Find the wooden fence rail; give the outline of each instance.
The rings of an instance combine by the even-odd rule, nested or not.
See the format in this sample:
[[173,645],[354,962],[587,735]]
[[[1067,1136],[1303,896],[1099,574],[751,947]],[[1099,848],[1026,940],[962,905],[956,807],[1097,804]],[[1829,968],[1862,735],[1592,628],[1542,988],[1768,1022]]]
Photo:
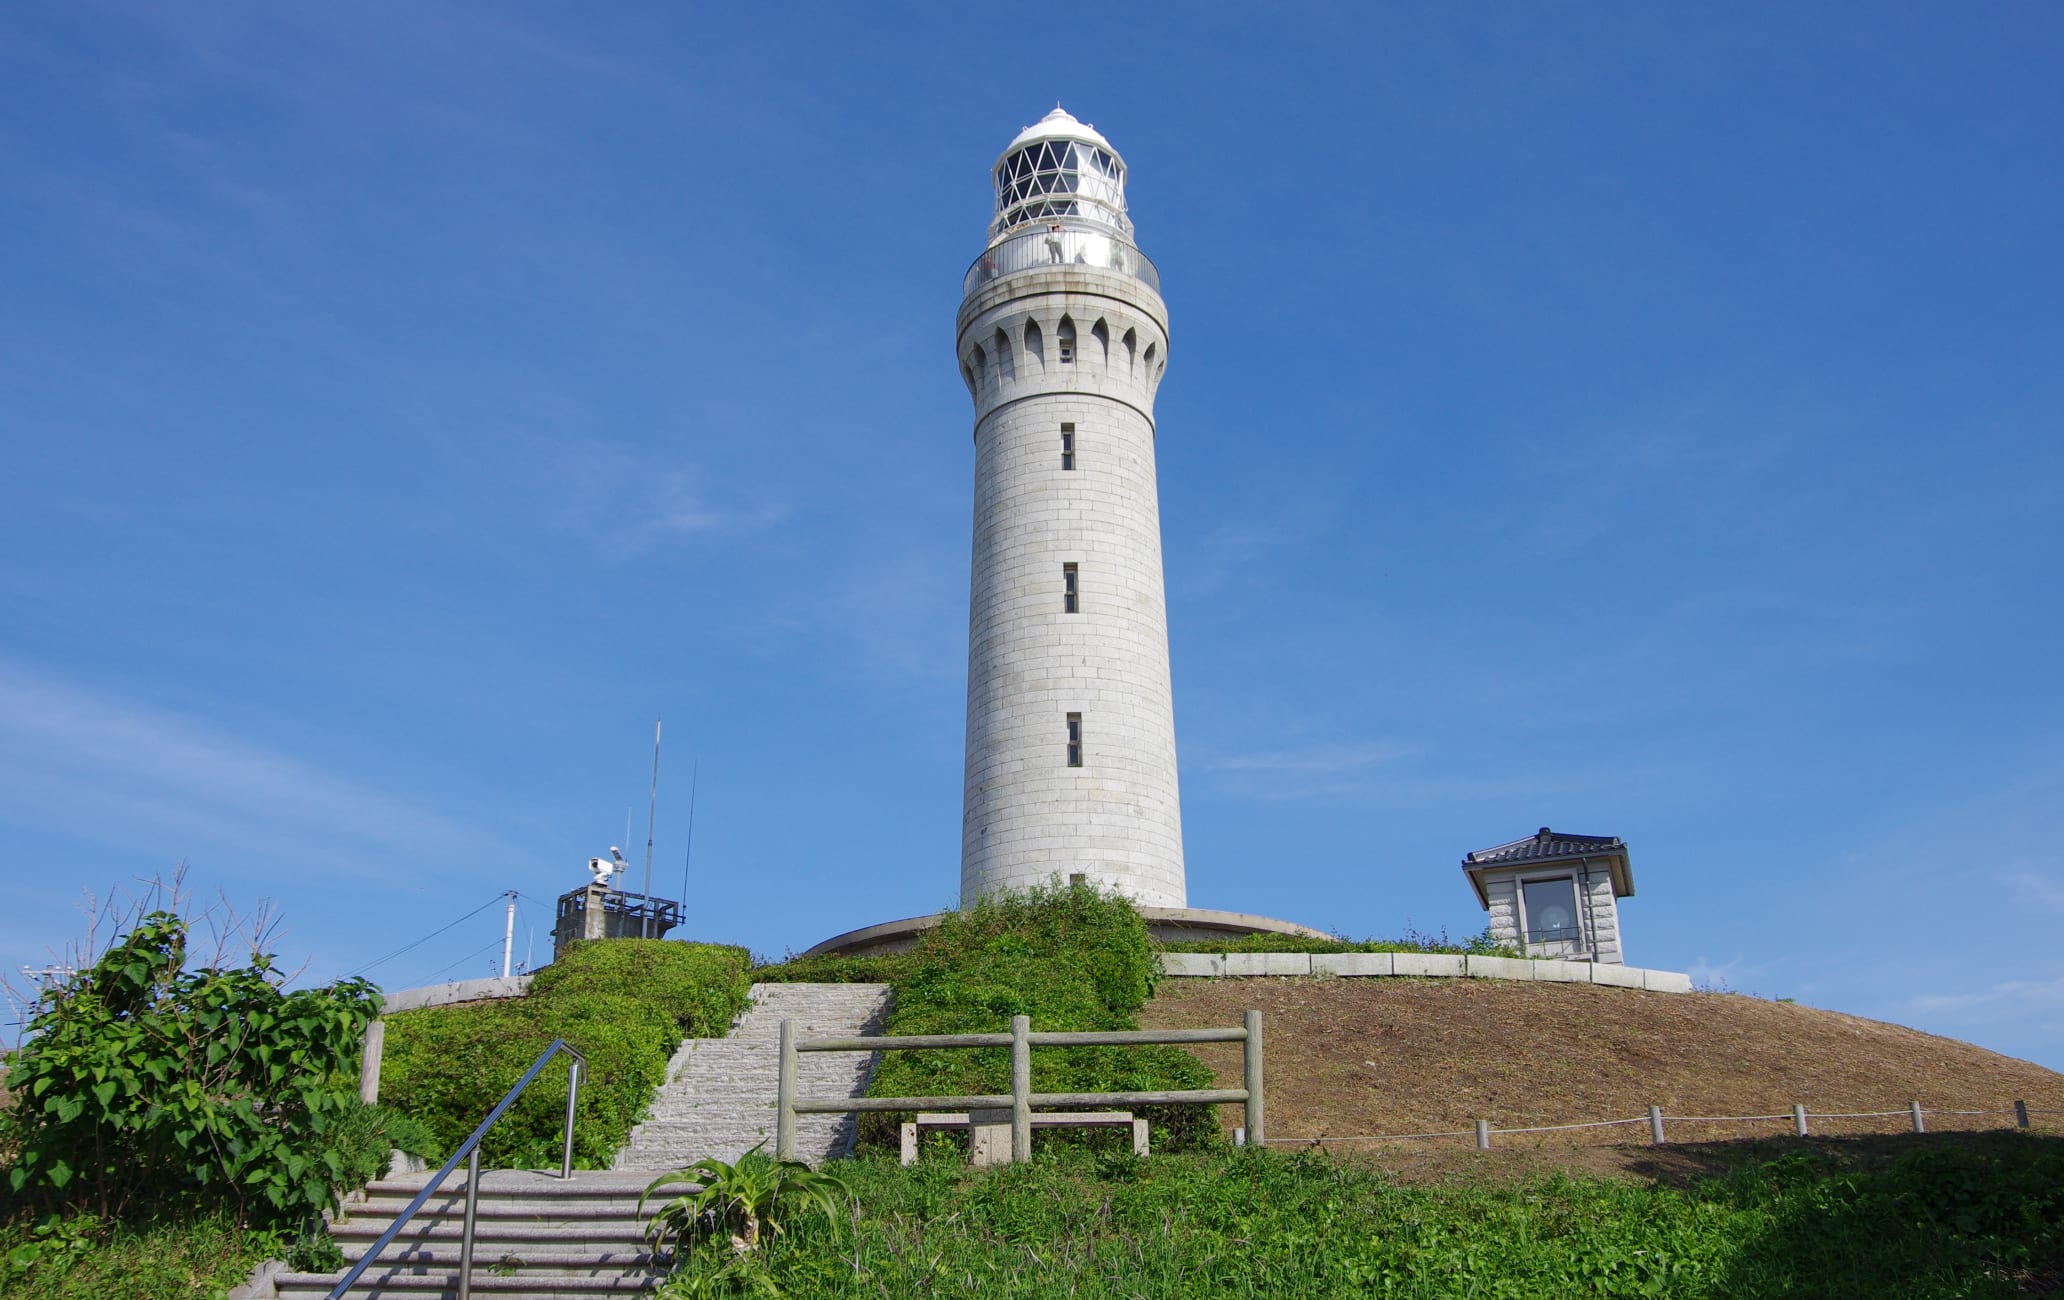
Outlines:
[[[780,1025],[776,1147],[779,1160],[796,1159],[796,1117],[800,1114],[1008,1109],[1011,1113],[1011,1162],[1028,1163],[1031,1153],[1031,1114],[1034,1107],[1245,1103],[1245,1141],[1257,1145],[1265,1142],[1262,1013],[1249,1009],[1241,1026],[1224,1028],[1096,1032],[1032,1032],[1028,1016],[1013,1016],[1009,1033],[851,1037],[798,1040],[794,1020],[785,1018]],[[977,1049],[1007,1047],[1011,1050],[1011,1091],[1007,1094],[878,1098],[825,1098],[796,1096],[798,1054],[805,1052],[876,1052],[890,1050]],[[1066,1093],[1034,1093],[1030,1083],[1030,1051],[1036,1047],[1176,1045],[1209,1042],[1243,1043],[1243,1088],[1225,1089]]]

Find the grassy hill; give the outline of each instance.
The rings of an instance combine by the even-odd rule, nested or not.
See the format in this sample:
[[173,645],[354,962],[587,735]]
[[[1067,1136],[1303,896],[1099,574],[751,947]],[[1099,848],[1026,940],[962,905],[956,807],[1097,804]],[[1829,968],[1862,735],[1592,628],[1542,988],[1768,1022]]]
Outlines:
[[[1895,1111],[1918,1099],[1927,1109],[1991,1111],[1983,1116],[1928,1115],[1930,1130],[2000,1127],[2014,1099],[2057,1114],[2034,1116],[2039,1125],[2064,1130],[2064,1075],[1972,1045],[1854,1016],[1730,994],[1658,994],[1603,987],[1468,979],[1165,978],[1141,1014],[1142,1025],[1159,1028],[1236,1024],[1247,1007],[1264,1012],[1271,1140],[1469,1130],[1480,1116],[1500,1129],[1638,1117],[1653,1103],[1670,1115],[1772,1115],[1803,1102],[1810,1112]],[[1358,1152],[1400,1172],[1457,1168],[1454,1152],[1483,1167],[1467,1138],[1404,1144],[1332,1143],[1339,1153]],[[1496,1137],[1493,1152],[1647,1144],[1645,1126]],[[1744,1138],[1790,1132],[1788,1123],[1671,1125],[1672,1142]],[[1629,1160],[1569,1152],[1549,1160],[1494,1161],[1489,1164],[1655,1172],[1648,1154]],[[1863,1121],[1813,1120],[1816,1135],[1904,1131],[1907,1121],[1898,1117]],[[1238,1045],[1210,1045],[1197,1052],[1227,1086],[1239,1086]],[[1237,1110],[1228,1107],[1222,1122],[1238,1123]]]

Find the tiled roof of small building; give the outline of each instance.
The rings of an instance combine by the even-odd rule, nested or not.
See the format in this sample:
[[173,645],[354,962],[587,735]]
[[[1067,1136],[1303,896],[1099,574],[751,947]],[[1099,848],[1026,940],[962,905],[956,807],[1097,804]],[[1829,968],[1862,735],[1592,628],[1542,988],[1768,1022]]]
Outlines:
[[1609,860],[1614,893],[1620,898],[1633,895],[1630,855],[1624,842],[1618,837],[1576,835],[1542,827],[1534,835],[1465,855],[1461,864],[1481,904],[1488,908],[1489,900],[1483,873],[1497,868],[1518,867],[1535,862],[1553,862],[1596,857]]
[[1535,835],[1466,855],[1464,862],[1467,866],[1505,865],[1529,861],[1598,854],[1626,849],[1619,837],[1589,836],[1554,831],[1542,826]]

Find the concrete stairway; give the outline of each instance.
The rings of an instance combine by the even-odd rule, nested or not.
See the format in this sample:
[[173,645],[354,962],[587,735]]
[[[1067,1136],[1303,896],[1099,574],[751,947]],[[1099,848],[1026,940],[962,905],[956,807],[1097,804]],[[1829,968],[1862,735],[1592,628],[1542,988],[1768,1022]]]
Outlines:
[[[890,1002],[890,986],[873,984],[775,984],[756,984],[751,991],[753,1004],[726,1038],[687,1040],[676,1054],[646,1122],[639,1124],[615,1163],[619,1170],[647,1171],[648,1177],[710,1155],[730,1163],[762,1141],[767,1155],[774,1152],[779,1026],[784,1017],[797,1020],[799,1037],[835,1037],[879,1033]],[[799,1055],[799,1096],[856,1096],[863,1093],[873,1073],[875,1057],[858,1053],[806,1053]],[[856,1133],[853,1116],[799,1116],[797,1156],[813,1165],[850,1151]]]
[[[635,1208],[653,1174],[577,1170],[571,1181],[538,1171],[493,1171],[483,1174],[476,1222],[472,1294],[509,1300],[573,1300],[578,1297],[635,1295],[650,1290],[657,1282]],[[356,1299],[429,1300],[456,1296],[464,1206],[465,1171],[456,1171],[380,1255],[349,1294]],[[329,1231],[349,1262],[358,1261],[428,1181],[427,1173],[376,1182],[348,1201]],[[344,1273],[282,1273],[271,1279],[275,1294],[285,1300],[313,1300],[327,1295]],[[662,1202],[658,1192],[647,1210]]]

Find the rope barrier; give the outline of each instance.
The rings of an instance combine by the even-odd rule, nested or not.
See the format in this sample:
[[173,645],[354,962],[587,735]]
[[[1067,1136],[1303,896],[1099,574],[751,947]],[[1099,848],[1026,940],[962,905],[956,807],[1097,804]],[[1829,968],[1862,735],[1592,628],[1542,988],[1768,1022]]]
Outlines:
[[[1320,1145],[1354,1142],[1385,1142],[1474,1137],[1473,1129],[1420,1133],[1373,1135],[1325,1135],[1305,1137],[1271,1137],[1264,1140],[1263,1145]],[[1578,1123],[1487,1129],[1489,1135],[1512,1135],[1612,1127],[1649,1123],[1649,1116]],[[1664,1123],[1754,1123],[1795,1121],[1794,1113],[1740,1116],[1662,1116]],[[1903,1109],[1894,1111],[1864,1112],[1806,1112],[1806,1119],[1813,1120],[1908,1118],[1912,1111]],[[1951,1110],[1924,1108],[1923,1114],[1956,1116],[2012,1115],[2018,1113],[2011,1109]],[[2026,1114],[2064,1114],[2064,1110],[2028,1107]]]
[[1508,1134],[1559,1131],[1647,1123],[1647,1116],[1637,1118],[1555,1125],[1512,1128],[1493,1128],[1488,1131],[1493,1134]]

